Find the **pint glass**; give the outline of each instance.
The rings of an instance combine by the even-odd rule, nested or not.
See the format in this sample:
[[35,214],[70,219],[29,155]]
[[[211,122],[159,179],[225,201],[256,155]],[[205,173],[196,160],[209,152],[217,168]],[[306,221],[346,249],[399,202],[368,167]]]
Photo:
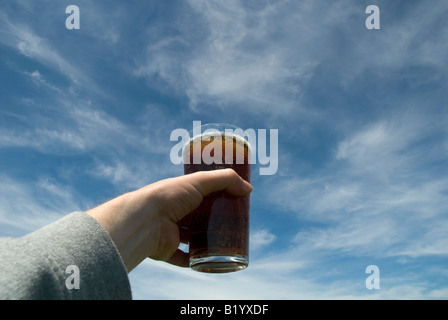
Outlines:
[[[250,196],[237,196],[231,195],[224,191],[219,191],[206,196],[200,206],[186,217],[184,224],[188,229],[190,237],[189,241],[190,267],[197,271],[213,273],[220,273],[231,272],[245,269],[248,265],[249,235],[249,214]],[[208,124],[201,126],[200,135],[192,136],[185,145],[183,149],[184,173],[189,173],[227,168],[232,168],[246,181],[250,182],[250,144],[244,137],[242,130],[234,126],[223,124]]]

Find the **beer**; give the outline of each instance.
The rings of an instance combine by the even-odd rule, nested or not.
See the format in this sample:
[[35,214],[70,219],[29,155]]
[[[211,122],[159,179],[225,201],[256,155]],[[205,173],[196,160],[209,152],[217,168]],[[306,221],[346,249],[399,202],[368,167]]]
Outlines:
[[[200,206],[186,217],[184,224],[188,224],[190,239],[189,243],[190,259],[190,266],[196,271],[219,273],[236,271],[244,269],[248,266],[249,232],[249,210],[250,196],[237,196],[231,195],[224,191],[219,191],[206,196]],[[201,171],[205,171],[226,168],[232,168],[244,179],[250,183],[250,147],[247,141],[242,137],[233,133],[215,131],[210,134],[205,134],[191,138],[183,150],[185,174]]]

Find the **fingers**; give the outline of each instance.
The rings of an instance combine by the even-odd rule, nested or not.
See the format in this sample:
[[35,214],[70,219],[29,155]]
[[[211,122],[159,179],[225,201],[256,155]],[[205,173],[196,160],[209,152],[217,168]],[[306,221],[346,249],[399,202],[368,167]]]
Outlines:
[[171,204],[180,204],[177,209],[171,211],[174,217],[172,221],[177,223],[180,221],[179,226],[189,227],[189,223],[187,214],[199,206],[205,196],[215,192],[224,190],[230,194],[237,196],[246,196],[253,190],[252,186],[238,175],[233,169],[221,169],[219,170],[205,171],[197,172],[171,179],[170,181],[176,188],[180,188],[182,190],[189,190],[188,192],[184,193],[179,197],[170,201]]
[[169,231],[177,234],[176,243],[171,243],[167,246],[161,246],[150,256],[151,258],[163,256],[163,260],[171,264],[178,266],[185,267],[189,267],[189,254],[179,249],[175,250],[173,255],[167,259],[166,258],[181,242],[188,243],[190,238],[188,221],[183,220],[187,215],[198,207],[203,200],[203,198],[211,193],[224,190],[230,194],[237,196],[247,196],[252,190],[252,186],[238,175],[233,169],[222,169],[220,170],[206,171],[198,172],[174,178],[163,180],[148,186],[143,189],[144,199],[151,200],[156,203],[153,207],[160,213],[156,216],[167,218],[165,221],[169,221],[179,229]]
[[189,254],[182,251],[183,250],[177,249],[175,253],[167,260],[165,261],[167,262],[174,265],[181,267],[189,267]]
[[233,195],[242,196],[249,194],[252,190],[252,186],[246,181],[239,176],[234,170],[230,169],[220,169],[222,170],[217,170],[198,172],[186,175],[184,177],[201,192],[202,196],[205,196],[213,192],[224,190]]

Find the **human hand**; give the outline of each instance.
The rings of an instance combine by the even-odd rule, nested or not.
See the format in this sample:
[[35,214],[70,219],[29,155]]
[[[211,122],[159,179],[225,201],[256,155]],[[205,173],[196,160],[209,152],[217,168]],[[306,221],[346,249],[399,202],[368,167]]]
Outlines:
[[178,249],[180,241],[180,232],[177,223],[189,213],[199,206],[205,196],[213,192],[224,190],[229,193],[238,196],[248,195],[252,190],[252,186],[231,169],[216,170],[199,172],[159,181],[132,192],[122,195],[86,212],[96,219],[110,235],[120,253],[128,273],[147,257],[184,267],[189,265],[189,254]]

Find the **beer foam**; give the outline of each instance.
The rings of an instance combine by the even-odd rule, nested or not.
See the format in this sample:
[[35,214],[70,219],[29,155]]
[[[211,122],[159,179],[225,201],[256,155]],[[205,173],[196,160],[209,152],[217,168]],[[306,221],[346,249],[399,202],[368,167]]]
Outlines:
[[203,139],[205,141],[210,141],[210,137],[217,140],[219,139],[223,140],[223,136],[226,141],[225,143],[228,141],[233,143],[234,142],[248,149],[249,152],[251,152],[251,147],[248,141],[244,138],[232,132],[213,131],[213,132],[202,133],[198,135],[196,135],[191,138],[189,138],[188,142],[186,142],[182,149],[182,151],[188,146],[192,145],[190,144],[201,143]]
[[[196,135],[189,139],[187,143],[183,146],[182,151],[184,162],[189,164],[191,160],[190,161],[191,152],[195,152],[197,146],[199,146],[200,150],[201,150],[200,157],[205,163],[209,164],[213,163],[217,164],[222,162],[213,156],[209,157],[203,154],[202,151],[207,144],[215,142],[222,145],[225,145],[227,151],[228,146],[233,146],[234,150],[236,150],[237,164],[241,164],[245,161],[240,157],[247,157],[248,164],[250,162],[251,154],[251,150],[249,142],[241,136],[232,132],[224,132],[216,130],[211,132],[209,131]],[[221,159],[227,164],[232,164],[234,160],[230,160],[234,156],[232,151],[230,154],[223,153],[224,158]],[[199,164],[200,160],[195,155],[192,163]]]

